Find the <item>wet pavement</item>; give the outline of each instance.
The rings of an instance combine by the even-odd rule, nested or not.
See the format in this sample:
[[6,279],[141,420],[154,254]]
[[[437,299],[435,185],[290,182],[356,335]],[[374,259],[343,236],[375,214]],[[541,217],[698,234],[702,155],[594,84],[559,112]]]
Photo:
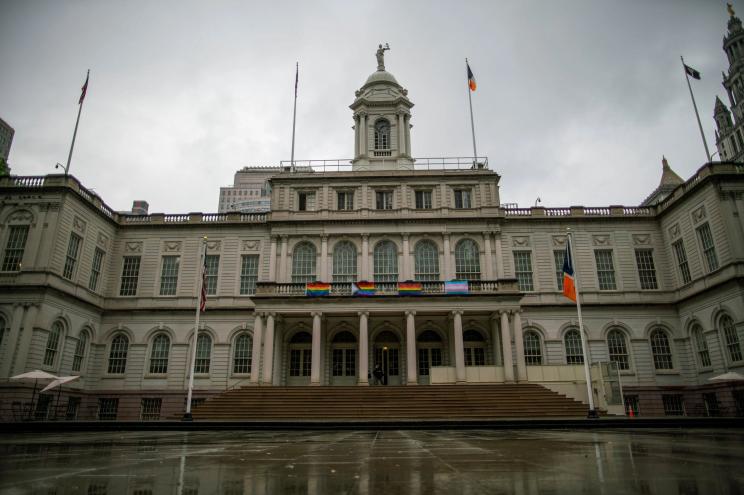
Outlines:
[[654,494],[744,494],[744,430],[697,429],[688,431],[659,429],[582,431],[507,430],[320,431],[148,432],[41,434],[7,434],[0,436],[0,494],[140,494],[299,494],[308,495],[349,494],[416,495],[423,494]]

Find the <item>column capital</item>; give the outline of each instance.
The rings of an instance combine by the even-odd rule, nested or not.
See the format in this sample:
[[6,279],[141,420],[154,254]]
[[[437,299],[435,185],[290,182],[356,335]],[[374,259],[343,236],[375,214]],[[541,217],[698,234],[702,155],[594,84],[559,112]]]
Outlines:
[[489,319],[492,321],[498,321],[500,317],[500,311],[495,311],[490,314]]
[[274,319],[277,317],[277,313],[275,312],[266,312],[264,313],[265,317]]
[[289,235],[287,234],[280,234],[281,239],[284,243],[285,242],[288,240]]
[[357,314],[360,317],[364,316],[367,317],[369,316],[369,311],[358,311]]
[[362,240],[367,241],[369,240],[369,233],[362,233],[361,236]]
[[323,242],[327,243],[329,236],[328,234],[322,234],[320,237],[322,242]]
[[450,237],[450,232],[442,232],[442,235],[443,239],[448,240]]
[[276,242],[279,240],[280,236],[279,234],[272,234],[274,233],[270,234],[270,238],[272,242]]
[[323,313],[322,311],[314,311],[310,313],[313,318],[318,317],[322,317]]
[[401,236],[404,241],[408,241],[410,236],[410,233],[408,232],[403,232],[402,231]]
[[523,311],[520,307],[519,309],[514,309],[509,311],[510,313],[514,315],[523,313]]
[[500,310],[498,311],[499,315],[503,317],[505,314],[507,317],[513,312],[510,310]]
[[406,310],[405,313],[406,317],[410,316],[414,316],[416,315],[416,311],[414,310]]
[[457,316],[455,315],[463,316],[464,312],[463,310],[452,310],[451,313],[452,316]]

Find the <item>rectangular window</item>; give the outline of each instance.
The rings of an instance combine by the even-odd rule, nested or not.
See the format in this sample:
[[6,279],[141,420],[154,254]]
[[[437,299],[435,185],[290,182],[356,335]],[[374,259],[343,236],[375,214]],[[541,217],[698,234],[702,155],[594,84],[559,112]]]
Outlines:
[[454,190],[455,198],[455,208],[459,209],[468,208],[472,208],[471,194],[471,190]]
[[717,417],[721,415],[720,406],[715,391],[710,393],[703,393],[703,399],[706,411],[706,416],[713,417]]
[[139,256],[125,256],[123,260],[123,264],[121,280],[120,295],[123,296],[134,296],[137,292],[138,279],[141,257]]
[[706,263],[707,271],[710,272],[715,271],[718,267],[718,262],[712,235],[709,224],[706,223],[697,228],[697,234],[701,244]]
[[557,284],[558,291],[563,291],[563,265],[565,261],[565,248],[560,250],[553,250]]
[[393,191],[376,191],[376,209],[385,210],[389,210],[393,209]]
[[617,290],[616,284],[612,250],[595,250],[595,258],[600,291],[601,290]]
[[96,247],[94,254],[89,282],[89,289],[93,291],[96,290],[103,262],[104,252],[100,249]]
[[531,257],[531,251],[513,251],[515,269],[515,273],[518,283],[519,290],[526,292],[534,290]]
[[673,247],[675,254],[681,277],[683,284],[688,284],[691,280],[691,276],[684,246],[683,242],[681,239],[673,243]]
[[206,292],[209,295],[217,295],[217,290],[220,255],[206,255],[205,259],[206,277],[205,276]]
[[180,261],[180,256],[163,256],[162,259],[161,276],[160,295],[176,295],[178,277]]
[[25,225],[23,226],[11,226],[10,228],[2,265],[2,271],[20,271],[22,260],[29,229],[29,226]]
[[354,196],[353,192],[349,191],[338,191],[337,194],[338,204],[337,202],[338,210],[353,210],[353,200]]
[[68,399],[65,417],[66,420],[76,420],[78,415],[79,408],[81,403],[81,397],[69,397]]
[[685,414],[683,397],[682,394],[662,394],[662,398],[664,410],[665,415],[670,416],[684,416]]
[[653,251],[650,249],[636,249],[635,254],[641,288],[644,290],[651,290],[658,289],[658,286],[653,256]]
[[632,410],[634,416],[638,416],[639,412],[639,399],[638,395],[625,395],[624,398],[625,407],[626,415],[630,415],[630,411]]
[[162,403],[162,398],[141,398],[141,407],[140,420],[159,420]]
[[81,237],[73,233],[70,237],[65,263],[63,271],[63,276],[68,279],[72,279],[75,269],[79,252],[80,245],[82,241]]
[[117,398],[98,398],[98,420],[116,420],[117,416],[119,399]]
[[241,255],[240,295],[251,295],[255,294],[258,277],[258,263],[259,255]]
[[315,192],[299,192],[298,195],[298,202],[299,200],[298,209],[300,211],[313,211],[315,204]]
[[415,191],[415,209],[432,209],[432,191]]

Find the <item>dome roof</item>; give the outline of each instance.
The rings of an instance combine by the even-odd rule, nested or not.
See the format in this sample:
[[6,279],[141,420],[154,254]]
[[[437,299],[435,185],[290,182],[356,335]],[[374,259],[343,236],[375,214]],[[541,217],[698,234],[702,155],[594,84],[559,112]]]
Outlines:
[[400,85],[392,74],[384,70],[378,70],[371,74],[366,81],[365,86],[372,83],[381,82],[385,82],[392,83],[396,85]]

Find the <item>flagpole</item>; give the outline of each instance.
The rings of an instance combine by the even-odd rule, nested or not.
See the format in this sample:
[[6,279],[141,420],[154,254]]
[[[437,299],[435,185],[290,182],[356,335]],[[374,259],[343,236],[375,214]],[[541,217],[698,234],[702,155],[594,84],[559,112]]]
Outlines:
[[682,56],[680,56],[683,66],[683,71],[685,75],[688,87],[692,101],[699,128],[704,146],[708,162],[711,162],[712,160],[707,143],[704,133],[696,104],[696,103],[689,79],[689,75],[686,70],[684,60]]
[[[69,170],[75,142],[83,103],[84,101],[84,93],[79,103],[79,110],[77,116],[75,127],[67,162],[65,169],[65,175],[68,175]],[[88,69],[86,77],[85,88],[87,92],[87,86],[90,70]]]
[[292,138],[291,155],[291,171],[294,172],[295,170],[294,156],[295,142],[296,116],[297,97],[298,87],[298,79],[299,65],[297,61],[296,66],[296,75],[295,90],[294,99],[293,122]]
[[[477,156],[476,142],[474,130],[474,122],[472,104],[472,97],[471,95],[472,91],[468,83],[468,93],[470,114],[471,126],[472,139],[473,143],[474,155],[474,167],[477,167]],[[466,67],[469,67],[468,63],[468,59],[466,57]]]
[[579,286],[578,268],[575,262],[571,232],[569,231],[567,235],[569,244],[569,249],[574,273],[573,274],[578,316],[580,334],[582,342],[584,371],[586,380],[589,405],[588,418],[598,418],[598,414],[595,408],[593,395],[591,378],[588,360],[589,362],[588,342],[583,324],[581,309]]
[[185,413],[182,419],[184,421],[192,421],[191,406],[195,369],[195,365],[197,349],[199,326],[201,307],[201,300],[202,286],[204,279],[203,271],[204,269],[204,261],[206,254],[206,243],[207,237],[203,236],[202,247],[200,250],[200,259],[199,263],[197,289],[196,304],[195,327],[192,351],[191,356],[191,366],[189,378]]

